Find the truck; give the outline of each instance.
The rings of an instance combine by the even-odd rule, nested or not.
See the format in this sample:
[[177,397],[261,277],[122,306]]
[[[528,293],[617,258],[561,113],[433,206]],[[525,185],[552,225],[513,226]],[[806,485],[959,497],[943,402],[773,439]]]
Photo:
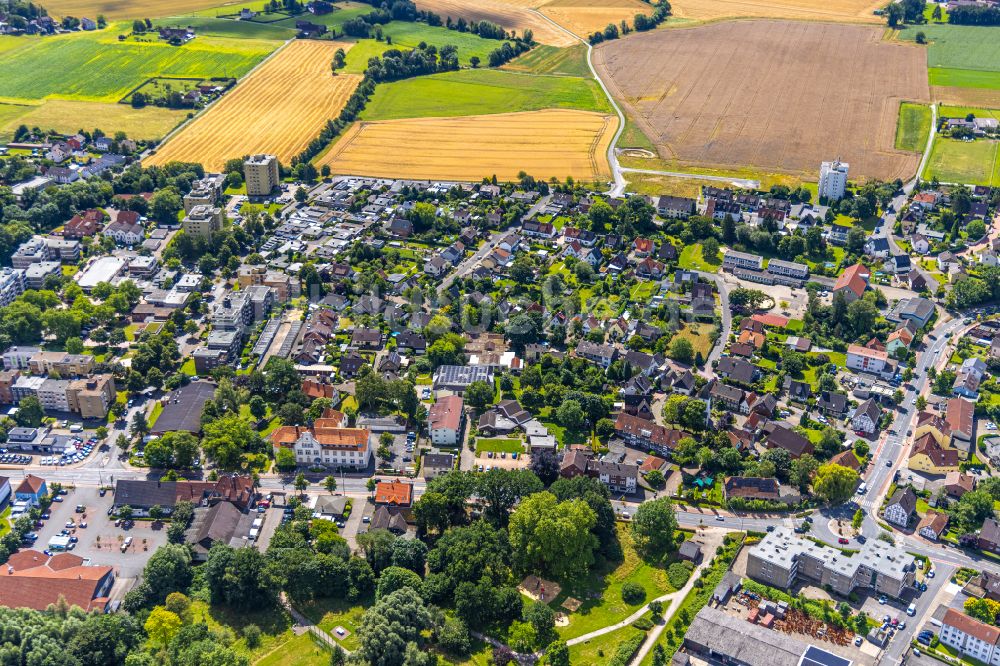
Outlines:
[[55,552],[58,551],[67,551],[74,548],[69,536],[57,535],[50,538],[48,542],[48,550]]

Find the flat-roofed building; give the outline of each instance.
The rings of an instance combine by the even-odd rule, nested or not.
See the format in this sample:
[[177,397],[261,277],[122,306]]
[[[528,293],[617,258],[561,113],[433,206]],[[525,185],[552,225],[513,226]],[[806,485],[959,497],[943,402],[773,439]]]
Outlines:
[[182,228],[186,234],[203,238],[208,238],[222,230],[222,208],[204,205],[195,205],[187,214],[182,222]]
[[280,183],[278,160],[274,155],[259,154],[251,156],[244,161],[244,175],[248,196],[268,196]]
[[110,408],[116,398],[116,387],[113,375],[106,374],[73,381],[68,388],[67,395],[70,410],[79,414],[84,419],[102,419],[106,417]]
[[727,250],[725,254],[723,264],[723,268],[732,270],[737,268],[760,271],[763,267],[763,256],[730,250]]

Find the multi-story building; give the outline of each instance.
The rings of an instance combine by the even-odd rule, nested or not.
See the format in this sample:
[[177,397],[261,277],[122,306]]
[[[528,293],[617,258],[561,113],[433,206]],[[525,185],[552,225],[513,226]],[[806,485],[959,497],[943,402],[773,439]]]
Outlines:
[[44,288],[47,278],[51,276],[57,276],[61,274],[61,264],[57,261],[41,261],[30,265],[25,270],[25,284],[28,289],[40,289]]
[[212,325],[215,330],[222,331],[237,331],[241,336],[254,323],[254,307],[249,294],[243,291],[228,293],[214,310],[212,316]]
[[183,220],[182,227],[186,234],[203,238],[208,238],[222,230],[222,208],[204,205],[198,205],[191,208]]
[[0,404],[10,404],[14,402],[13,392],[12,387],[20,375],[20,370],[2,370],[0,373]]
[[184,196],[183,200],[185,213],[189,213],[196,206],[202,205],[209,206],[213,206],[218,203],[222,194],[225,181],[225,176],[219,174],[214,175],[206,175],[203,179],[193,182],[189,193]]
[[809,269],[807,265],[799,263],[786,261],[778,259],[771,259],[768,263],[767,272],[775,275],[779,275],[801,280],[807,279],[809,275]]
[[279,184],[280,180],[277,156],[272,155],[258,154],[249,157],[244,163],[244,175],[248,196],[268,196]]
[[282,447],[291,449],[295,455],[296,463],[303,465],[323,465],[330,468],[342,467],[356,469],[367,468],[372,458],[372,451],[377,444],[373,439],[372,431],[361,428],[340,428],[341,420],[321,418],[316,420],[311,428],[302,426],[282,426],[272,433],[271,440],[276,449]]
[[630,494],[636,492],[639,469],[637,465],[626,463],[616,463],[600,461],[591,461],[587,467],[588,474],[596,477],[613,492]]
[[282,272],[269,270],[262,266],[245,265],[240,267],[237,278],[242,288],[255,285],[270,287],[275,290],[275,298],[282,303],[300,294],[300,285],[298,280]]
[[47,378],[42,382],[37,391],[37,397],[44,410],[48,411],[69,412],[70,408],[67,393],[70,384],[70,380],[55,379]]
[[984,623],[953,608],[948,608],[943,617],[939,636],[940,642],[966,655],[970,656],[982,663],[992,666],[1000,666],[1000,649],[998,645],[1000,641],[1000,629]]
[[875,592],[898,598],[908,586],[913,584],[915,577],[914,557],[894,545],[875,539],[868,540],[857,554],[846,555],[841,551],[800,538],[786,527],[777,527],[748,552],[747,575],[754,579],[779,588],[790,588],[801,578],[824,586],[829,585],[837,593],[846,596],[859,587],[871,589]]
[[72,381],[67,391],[67,398],[70,411],[77,413],[84,419],[104,419],[107,415],[110,408],[116,399],[116,388],[114,377],[108,374]]
[[849,164],[836,160],[832,162],[822,162],[820,170],[820,177],[818,187],[818,194],[821,199],[825,198],[829,201],[836,201],[842,199],[846,190],[849,168]]
[[29,370],[31,358],[41,351],[40,348],[31,346],[12,346],[5,351],[2,356],[4,369],[9,370]]
[[14,403],[18,403],[27,397],[32,396],[37,397],[40,388],[45,381],[47,381],[46,377],[30,375],[19,376],[11,387],[11,391]]
[[616,418],[615,427],[616,434],[624,440],[627,446],[647,450],[654,450],[661,455],[670,455],[681,438],[685,436],[684,431],[668,428],[651,421],[621,411]]
[[860,372],[880,375],[885,372],[888,362],[888,353],[882,350],[872,349],[857,344],[853,344],[848,347],[848,351],[846,359],[846,364],[849,369]]
[[24,292],[26,286],[25,271],[21,269],[5,267],[0,271],[0,307],[5,307],[9,304]]
[[440,398],[431,407],[428,414],[428,430],[433,444],[437,446],[455,446],[459,444],[459,440],[464,420],[464,401],[460,396],[454,395]]
[[723,268],[731,270],[739,268],[740,269],[761,271],[763,267],[763,258],[762,256],[731,250],[727,250],[724,257]]

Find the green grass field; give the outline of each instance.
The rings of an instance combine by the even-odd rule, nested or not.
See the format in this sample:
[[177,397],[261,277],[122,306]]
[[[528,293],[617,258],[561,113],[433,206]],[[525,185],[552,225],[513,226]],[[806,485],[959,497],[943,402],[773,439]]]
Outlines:
[[1000,185],[1000,159],[998,159],[998,149],[1000,142],[980,139],[972,142],[966,142],[943,138],[939,138],[935,143],[929,160],[923,174],[923,179],[930,180],[936,177],[940,182],[951,183],[994,185]]
[[152,21],[154,28],[162,26],[194,26],[199,36],[231,37],[247,39],[286,40],[296,36],[295,19],[288,26],[284,21],[274,24],[267,24],[248,21],[243,21],[197,16],[181,16],[156,19]]
[[595,81],[573,77],[536,76],[495,70],[462,70],[404,80],[378,86],[375,93],[362,115],[362,120],[384,120],[414,117],[448,117],[537,110],[551,108],[567,108],[612,113],[607,102]]
[[[338,2],[335,6],[337,10],[328,14],[316,15],[309,14],[303,18],[317,24],[326,25],[337,30],[338,34],[342,33],[341,27],[347,21],[362,15],[368,14],[374,10],[373,6],[361,3],[350,2],[342,3]],[[269,24],[295,30],[295,22],[304,17],[291,17]],[[266,19],[266,14],[262,17]]]
[[572,47],[561,48],[548,45],[539,45],[502,67],[506,70],[539,74],[573,76],[589,78],[591,74],[586,61],[587,46],[580,44]]
[[932,113],[928,105],[904,102],[900,104],[895,143],[896,149],[919,152],[924,150],[931,127]]
[[[917,32],[924,33],[928,42],[928,67],[933,68],[946,68],[966,70],[993,71],[1000,71],[1000,39],[995,28],[987,26],[964,26],[932,23],[927,25],[913,26],[901,31],[900,38],[904,40],[915,41]],[[954,83],[936,83],[932,80],[932,85],[958,85]]]
[[684,269],[689,269],[700,270],[708,272],[717,272],[722,262],[721,254],[714,258],[704,258],[701,244],[696,243],[684,247],[679,257],[678,266]]
[[308,632],[299,636],[295,636],[255,662],[255,666],[325,666],[330,663],[330,650],[322,646]]
[[965,117],[971,114],[980,118],[995,118],[1000,120],[1000,109],[992,109],[943,105],[939,107],[938,113],[940,117]]
[[1000,72],[950,68],[930,68],[929,73],[929,83],[933,86],[942,86],[976,88],[995,90],[1000,90]]
[[489,53],[503,44],[500,40],[485,39],[471,33],[466,33],[450,30],[444,27],[433,27],[423,23],[393,21],[382,26],[383,34],[390,37],[393,43],[385,48],[415,48],[422,42],[439,47],[453,45],[457,47],[460,65],[468,65],[471,56],[478,56],[483,63],[487,62]]
[[524,445],[519,439],[499,438],[477,438],[476,443],[476,455],[487,452],[502,453],[522,453],[524,450]]
[[0,97],[7,100],[56,98],[110,102],[116,102],[132,89],[154,76],[205,78],[215,76],[240,77],[280,45],[275,41],[210,37],[199,37],[184,46],[174,47],[162,42],[132,42],[120,43],[106,32],[98,33],[82,33],[28,40],[24,47],[7,52],[0,57]]

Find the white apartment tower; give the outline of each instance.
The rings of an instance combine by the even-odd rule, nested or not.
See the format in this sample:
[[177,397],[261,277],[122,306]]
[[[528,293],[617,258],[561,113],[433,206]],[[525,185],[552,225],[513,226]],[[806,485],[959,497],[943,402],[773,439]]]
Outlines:
[[824,197],[829,201],[836,201],[843,198],[846,188],[849,169],[849,164],[840,162],[839,159],[832,162],[824,162],[821,164],[819,184],[818,185],[818,194],[820,198]]
[[248,196],[267,196],[278,186],[280,181],[279,177],[278,158],[273,155],[258,154],[249,157],[244,163],[244,175]]

